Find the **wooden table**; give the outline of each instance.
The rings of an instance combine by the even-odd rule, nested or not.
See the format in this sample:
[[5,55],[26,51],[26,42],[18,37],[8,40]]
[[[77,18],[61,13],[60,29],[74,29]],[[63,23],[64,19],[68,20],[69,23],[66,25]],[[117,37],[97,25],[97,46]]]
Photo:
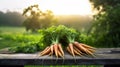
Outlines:
[[0,65],[16,65],[20,66],[29,65],[104,65],[106,67],[116,66],[115,67],[117,66],[120,67],[120,48],[98,48],[96,51],[95,56],[96,54],[96,57],[86,56],[88,55],[84,56],[80,57],[80,56],[73,57],[69,54],[66,52],[65,51],[65,55],[64,59],[62,58],[57,58],[53,56],[47,56],[49,55],[39,57],[38,54],[39,53],[27,54],[22,53],[10,54],[5,54],[1,53],[0,56]]

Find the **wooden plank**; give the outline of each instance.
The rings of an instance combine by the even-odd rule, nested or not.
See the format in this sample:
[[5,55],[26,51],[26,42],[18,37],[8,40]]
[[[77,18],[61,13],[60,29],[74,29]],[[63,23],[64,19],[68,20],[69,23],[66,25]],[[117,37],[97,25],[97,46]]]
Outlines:
[[6,65],[4,64],[9,65],[75,65],[88,64],[103,65],[114,64],[112,65],[119,64],[120,64],[120,48],[98,48],[96,51],[96,57],[86,56],[79,57],[81,56],[79,56],[73,57],[65,51],[65,57],[64,59],[60,58],[56,58],[55,56],[47,56],[49,55],[39,57],[38,54],[39,53],[27,54],[22,53],[8,54],[0,54],[0,65]]

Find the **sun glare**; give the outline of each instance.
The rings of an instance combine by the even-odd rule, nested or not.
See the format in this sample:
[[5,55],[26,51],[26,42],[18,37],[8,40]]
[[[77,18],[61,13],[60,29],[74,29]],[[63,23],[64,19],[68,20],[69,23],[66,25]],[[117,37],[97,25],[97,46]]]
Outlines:
[[63,15],[75,14],[84,15],[88,15],[92,14],[91,6],[89,0],[40,0],[39,7],[40,5],[40,9],[45,10],[47,10],[48,9],[53,11],[55,13],[53,14],[60,15],[62,14]]

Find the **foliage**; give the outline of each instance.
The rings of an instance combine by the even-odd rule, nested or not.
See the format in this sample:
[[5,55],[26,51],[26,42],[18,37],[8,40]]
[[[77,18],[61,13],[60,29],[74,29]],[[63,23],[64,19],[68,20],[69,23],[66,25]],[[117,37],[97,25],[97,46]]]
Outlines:
[[25,32],[24,27],[20,27],[8,26],[0,26],[0,31],[1,33],[0,34],[7,34],[10,33],[8,34],[15,33],[24,33]]
[[[52,12],[54,19],[50,20],[49,18],[50,21],[53,21],[50,25],[51,27],[52,24],[59,25],[61,24],[64,25],[75,28],[76,29],[82,31],[80,30],[84,28],[86,32],[88,30],[91,25],[92,18],[87,15],[86,16],[76,15],[54,15]],[[1,25],[4,29],[5,25],[7,29],[8,25],[10,27],[11,26],[15,26],[13,27],[20,26],[18,27],[19,29],[21,25],[22,26],[22,22],[24,26],[24,22],[27,22],[27,17],[23,16],[22,15],[21,13],[14,11],[15,12],[9,11],[8,11],[5,13],[1,11],[0,12],[0,27]],[[45,28],[50,26],[49,25],[47,27],[47,24],[49,24],[49,23],[46,22],[49,20],[40,19],[42,20],[39,22],[41,22],[41,26]],[[47,13],[46,10],[45,13]],[[27,15],[29,13],[28,11]],[[50,16],[52,16],[51,14]],[[41,17],[42,19],[42,16]],[[23,27],[25,29],[24,27],[26,26]],[[8,30],[9,32],[9,29]]]
[[[10,48],[10,51],[17,52],[30,53],[32,53],[42,49],[46,46],[42,45],[41,41],[40,43],[41,36],[37,34],[17,34],[19,33],[15,34],[15,32],[13,36],[13,34],[0,34],[0,38],[2,38],[0,41],[5,41],[0,43],[2,44],[0,45],[4,45],[4,43],[6,44],[5,45],[9,43],[10,44],[6,47],[8,47],[11,45],[12,46],[13,45],[15,46],[11,47]],[[5,43],[6,41],[7,43]]]
[[20,42],[17,42],[12,40],[8,40],[1,38],[0,39],[0,49],[2,49],[15,46],[18,45],[19,45]]
[[44,12],[40,10],[38,5],[31,5],[33,6],[29,6],[29,7],[24,9],[23,14],[23,15],[27,17],[27,18],[24,22],[23,24],[26,28],[27,32],[28,30],[32,30],[32,32],[36,32],[38,29],[43,28],[49,27],[53,22],[57,22],[56,19],[55,19],[52,11],[48,10],[45,12]]
[[[101,47],[99,46],[94,43],[96,40],[92,35],[88,35],[85,33],[81,33],[80,38],[80,42],[83,43],[84,43],[91,46],[96,47]],[[105,45],[102,45],[103,48]]]
[[40,47],[38,43],[36,42],[29,42],[27,43],[21,43],[20,46],[11,47],[9,50],[13,52],[20,53],[32,53],[36,52],[40,50]]
[[[13,52],[20,52],[27,53],[31,53],[44,49],[46,46],[51,45],[51,42],[50,42],[47,44],[45,40],[43,45],[43,39],[44,41],[43,37],[47,37],[45,38],[49,40],[50,39],[52,38],[46,38],[51,36],[48,35],[51,33],[47,34],[45,35],[47,36],[43,36],[46,31],[49,32],[51,32],[55,30],[59,31],[63,31],[59,33],[64,34],[68,34],[70,30],[74,31],[74,33],[77,32],[78,32],[78,31],[72,28],[61,25],[59,26],[53,26],[46,29],[39,30],[40,33],[36,34],[27,33],[23,33],[24,28],[20,27],[16,27],[18,28],[14,27],[13,28],[11,27],[3,27],[1,28],[0,26],[0,42],[1,46],[0,44],[0,49],[3,48],[10,47]],[[90,45],[96,47],[113,47],[109,45],[107,45],[99,44],[98,46],[98,43],[96,41],[98,40],[96,36],[96,38],[93,37],[93,34],[90,34],[88,35],[82,32],[83,33],[79,32],[81,33],[75,35],[78,36],[74,39],[76,39],[76,41]],[[60,44],[61,42],[63,46],[67,46],[68,43],[68,41],[65,36],[62,37],[62,35],[60,35],[62,38],[59,40]],[[65,41],[67,42],[65,45],[65,42],[63,44],[63,41]],[[96,42],[97,44],[93,43]],[[115,47],[115,45],[112,46]],[[64,32],[67,31],[66,33]],[[115,40],[117,40],[116,38]],[[99,37],[100,39],[100,36]],[[101,37],[102,39],[102,36]],[[35,48],[37,49],[34,49]]]
[[120,4],[120,0],[90,0],[90,1],[92,4],[94,8],[95,9],[99,11],[100,12],[107,11],[108,7],[116,7],[116,5]]
[[94,8],[98,10],[98,15],[97,13],[94,17],[94,21],[93,25],[91,29],[91,35],[96,39],[95,44],[98,46],[107,45],[105,46],[114,47],[120,47],[120,42],[119,44],[120,38],[120,21],[119,19],[120,15],[119,10],[120,12],[120,1],[118,0],[90,0],[93,4]]
[[17,12],[13,11],[15,12],[11,11],[8,11],[5,13],[1,11],[0,12],[0,26],[21,26],[25,18],[25,17],[22,16],[21,13]]
[[14,34],[0,34],[0,37],[5,40],[11,40],[18,43],[16,44],[18,45],[11,47],[10,46],[10,51],[16,52],[29,53],[37,52],[38,51],[45,48],[47,46],[52,44],[51,40],[52,42],[52,38],[53,40],[55,37],[55,40],[58,35],[59,39],[58,39],[61,44],[62,42],[63,48],[65,45],[66,47],[68,43],[67,36],[71,36],[69,35],[73,34],[75,35],[75,39],[76,41],[80,41],[79,37],[80,35],[80,33],[76,30],[72,28],[69,28],[65,26],[61,25],[58,26],[52,26],[46,29],[41,29],[39,30],[40,34],[19,34],[19,33],[12,35]]
[[[41,29],[39,30],[40,34],[38,33],[39,34],[34,33],[36,34],[30,33],[23,33],[23,29],[24,30],[22,27],[18,28],[17,26],[17,28],[15,27],[11,28],[13,27],[6,27],[8,28],[4,27],[0,28],[1,31],[0,36],[1,39],[0,42],[1,45],[0,46],[1,48],[10,47],[10,50],[14,52],[19,52],[28,53],[32,53],[45,48],[46,46],[51,45],[51,40],[50,40],[52,36],[58,36],[56,35],[51,35],[53,34],[57,34],[61,37],[60,38],[59,42],[62,43],[63,47],[66,46],[67,46],[68,42],[67,37],[65,36],[69,36],[71,33],[75,34],[76,37],[75,38],[76,41],[88,44],[89,45],[95,46],[92,42],[91,44],[91,40],[95,40],[89,35],[90,36],[86,36],[86,34],[82,33],[83,34],[79,34],[81,33],[73,28],[68,27],[61,25],[57,26],[53,26],[46,29]],[[43,40],[45,40],[43,37],[46,37],[46,41],[47,39],[48,41],[49,42],[44,41],[43,43]],[[29,51],[27,50],[32,49]],[[6,30],[3,30],[4,29]],[[51,33],[52,32],[54,33]],[[34,49],[35,48],[37,49]]]
[[[27,15],[28,11],[30,15],[28,17],[24,22],[23,24],[26,28],[27,32],[30,28],[33,32],[40,28],[39,17],[41,15],[41,11],[38,7],[38,5],[32,5],[34,6],[30,6],[23,11],[23,15],[27,17]],[[35,10],[32,9],[37,9]]]
[[38,41],[40,41],[38,40],[42,37],[41,36],[36,34],[37,35],[33,34],[22,34],[18,33],[13,35],[11,34],[0,34],[0,37],[7,40],[12,40],[20,42],[30,42],[35,41],[33,42]]
[[39,30],[41,36],[42,35],[44,36],[41,38],[44,45],[51,45],[52,44],[51,40],[58,37],[59,43],[63,44],[61,45],[63,46],[67,46],[68,42],[69,44],[67,37],[67,36],[71,36],[71,34],[74,34],[75,40],[78,41],[79,41],[79,38],[80,32],[79,32],[76,30],[72,28],[67,27],[63,25],[58,25],[60,26],[52,26],[46,29],[43,29]]

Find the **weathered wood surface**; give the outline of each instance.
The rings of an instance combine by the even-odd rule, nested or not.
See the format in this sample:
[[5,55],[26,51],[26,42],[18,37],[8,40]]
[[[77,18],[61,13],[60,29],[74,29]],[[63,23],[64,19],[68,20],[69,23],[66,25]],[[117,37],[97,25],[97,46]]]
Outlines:
[[57,58],[53,56],[43,56],[39,57],[38,54],[39,53],[27,54],[22,53],[12,54],[6,54],[2,52],[4,50],[0,51],[1,52],[0,57],[0,65],[74,65],[89,64],[101,65],[116,64],[120,64],[120,48],[99,48],[97,49],[96,50],[96,54],[95,52],[96,57],[86,56],[79,57],[81,56],[79,56],[73,57],[69,54],[66,52],[65,51],[65,55],[64,59],[60,58]]

